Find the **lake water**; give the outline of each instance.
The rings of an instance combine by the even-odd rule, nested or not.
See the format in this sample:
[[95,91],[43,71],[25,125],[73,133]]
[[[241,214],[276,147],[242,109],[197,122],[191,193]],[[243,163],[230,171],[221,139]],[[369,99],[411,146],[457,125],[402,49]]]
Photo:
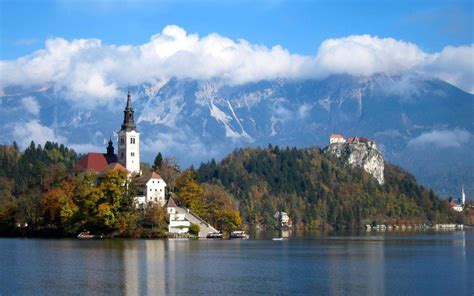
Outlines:
[[298,235],[286,241],[274,241],[263,238],[249,241],[231,240],[216,241],[210,240],[189,241],[171,240],[136,240],[114,239],[99,240],[49,239],[0,239],[0,295],[209,295],[259,295],[263,294],[280,295],[474,295],[474,232],[470,231],[398,234],[324,235]]

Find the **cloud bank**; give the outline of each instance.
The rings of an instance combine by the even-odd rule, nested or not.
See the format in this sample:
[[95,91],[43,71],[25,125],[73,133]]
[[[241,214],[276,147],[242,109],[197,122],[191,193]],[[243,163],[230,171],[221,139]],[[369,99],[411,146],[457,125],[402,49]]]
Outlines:
[[469,92],[474,93],[474,45],[456,47],[448,46],[438,53],[426,53],[415,44],[391,38],[383,38],[367,35],[357,35],[323,41],[314,55],[302,55],[291,53],[280,45],[269,47],[253,44],[241,39],[236,41],[216,34],[211,34],[201,37],[196,34],[190,34],[180,27],[172,25],[166,27],[159,33],[151,37],[148,43],[137,45],[106,45],[97,39],[81,39],[67,40],[60,38],[48,39],[43,49],[17,59],[0,61],[0,73],[9,73],[0,77],[0,90],[4,92],[5,87],[12,85],[32,86],[50,84],[54,86],[54,90],[77,105],[92,108],[98,105],[112,104],[116,98],[121,96],[120,87],[149,82],[165,81],[174,77],[179,78],[208,79],[217,77],[230,84],[234,84],[279,78],[323,78],[332,74],[370,75],[374,73],[400,74],[409,71],[424,74],[445,80]]
[[18,123],[14,125],[13,132],[13,138],[18,140],[18,145],[23,149],[29,146],[32,140],[37,144],[43,145],[47,141],[62,143],[66,143],[67,142],[65,138],[56,134],[53,129],[42,125],[36,120],[32,120],[25,123]]
[[431,147],[442,148],[458,148],[465,144],[469,142],[471,135],[467,130],[461,129],[455,129],[453,130],[435,130],[428,132],[424,133],[408,142],[408,147],[421,148]]

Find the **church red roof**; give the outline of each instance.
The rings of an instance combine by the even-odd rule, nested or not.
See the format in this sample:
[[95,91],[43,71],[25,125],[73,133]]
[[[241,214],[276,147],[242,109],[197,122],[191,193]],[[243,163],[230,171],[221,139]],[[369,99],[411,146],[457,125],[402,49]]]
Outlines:
[[104,170],[108,165],[107,159],[106,158],[104,154],[100,153],[92,152],[88,152],[84,157],[79,160],[77,166],[75,167],[79,170],[84,171],[91,171],[96,172],[96,173]]
[[343,136],[339,134],[333,134],[329,137],[332,138],[343,138]]

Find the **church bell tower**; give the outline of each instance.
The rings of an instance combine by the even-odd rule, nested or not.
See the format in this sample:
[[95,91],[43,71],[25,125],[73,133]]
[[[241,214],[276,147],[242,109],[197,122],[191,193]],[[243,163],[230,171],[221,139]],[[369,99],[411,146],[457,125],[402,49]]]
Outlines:
[[139,132],[135,124],[134,119],[134,113],[131,102],[131,94],[128,90],[127,98],[127,102],[126,107],[124,111],[124,118],[123,123],[119,132],[118,133],[118,162],[124,166],[131,173],[140,174],[140,149]]

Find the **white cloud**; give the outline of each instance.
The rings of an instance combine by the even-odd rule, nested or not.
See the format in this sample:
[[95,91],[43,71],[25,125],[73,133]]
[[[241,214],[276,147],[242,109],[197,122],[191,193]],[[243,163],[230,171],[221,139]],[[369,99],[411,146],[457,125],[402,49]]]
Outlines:
[[430,60],[422,70],[427,74],[432,73],[437,77],[444,80],[469,92],[474,94],[474,45],[464,46],[457,47],[447,46],[439,53],[432,55]]
[[318,67],[324,74],[329,73],[343,73],[355,75],[369,75],[380,72],[390,74],[396,74],[407,70],[422,63],[427,59],[429,55],[423,52],[414,44],[389,38],[380,38],[367,35],[355,35],[342,38],[325,40],[321,45],[316,58]]
[[61,143],[65,143],[67,142],[65,138],[56,134],[51,128],[42,125],[36,120],[32,120],[24,124],[20,123],[15,124],[13,131],[13,138],[18,142],[19,146],[23,149],[27,147],[33,141],[37,144],[44,145],[46,141],[56,142]]
[[21,102],[24,108],[30,113],[34,115],[38,115],[40,111],[40,107],[37,101],[34,97],[30,96],[29,96],[21,99]]
[[420,147],[424,147],[451,148],[458,148],[465,144],[469,142],[471,135],[467,130],[461,129],[456,129],[452,130],[435,130],[428,132],[424,133],[408,142],[408,146],[416,148]]
[[156,81],[165,81],[173,77],[182,78],[205,79],[218,77],[231,84],[278,78],[321,78],[334,73],[346,73],[356,75],[368,75],[379,72],[391,74],[413,71],[444,79],[465,90],[474,92],[473,77],[474,57],[474,45],[456,47],[448,46],[438,53],[426,53],[414,44],[390,38],[383,38],[367,35],[350,36],[336,39],[329,39],[323,42],[315,55],[304,56],[292,53],[278,44],[270,48],[265,46],[252,44],[245,40],[233,40],[214,33],[201,37],[196,34],[189,34],[178,26],[166,26],[161,33],[152,36],[147,43],[140,45],[105,45],[98,39],[75,39],[70,41],[60,38],[53,38],[46,41],[45,48],[17,59],[0,61],[0,73],[9,73],[0,77],[0,91],[9,85],[37,85],[52,84],[57,92],[61,93],[63,97],[83,107],[93,108],[99,105],[113,104],[115,100],[123,96],[119,89],[124,86]]
[[70,148],[74,150],[79,153],[86,153],[92,151],[101,151],[105,150],[106,145],[97,145],[88,143],[84,144],[71,143],[64,137],[57,134],[54,130],[49,127],[43,125],[37,120],[32,120],[25,123],[18,123],[14,124],[13,129],[13,137],[18,143],[20,148],[23,149],[27,148],[33,140],[37,144],[44,145],[47,141],[59,143],[66,145]]

